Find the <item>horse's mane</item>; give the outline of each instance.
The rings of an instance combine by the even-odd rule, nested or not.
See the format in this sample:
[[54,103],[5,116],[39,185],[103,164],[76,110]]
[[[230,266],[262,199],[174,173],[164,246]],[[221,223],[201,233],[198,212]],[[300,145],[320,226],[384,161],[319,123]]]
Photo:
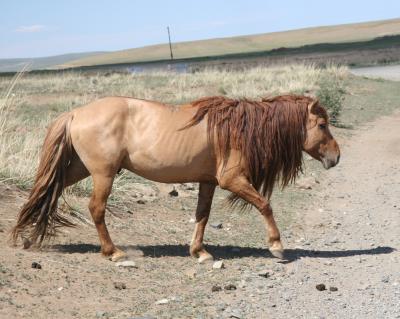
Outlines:
[[207,115],[208,127],[208,137],[212,142],[216,133],[218,148],[223,156],[225,165],[229,155],[230,148],[239,150],[247,166],[249,181],[260,194],[270,198],[276,181],[280,181],[282,188],[294,180],[302,169],[303,160],[302,151],[306,136],[306,123],[308,115],[308,105],[317,101],[310,97],[295,95],[283,95],[257,101],[246,99],[233,99],[220,96],[203,98],[190,103],[199,109],[185,128],[196,125]]

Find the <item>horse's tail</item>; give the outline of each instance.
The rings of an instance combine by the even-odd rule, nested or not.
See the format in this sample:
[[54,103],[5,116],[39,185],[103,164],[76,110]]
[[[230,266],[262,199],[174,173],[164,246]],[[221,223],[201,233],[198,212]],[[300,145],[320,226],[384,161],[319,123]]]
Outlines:
[[72,113],[64,113],[56,119],[48,130],[42,149],[40,161],[34,185],[27,202],[22,208],[19,214],[17,224],[13,229],[11,235],[11,240],[15,243],[20,236],[29,240],[30,243],[36,243],[40,246],[44,239],[55,235],[57,227],[64,226],[74,226],[74,224],[65,217],[61,215],[57,208],[58,200],[62,193],[65,185],[66,170],[68,166],[71,156],[73,150],[70,133],[70,125],[73,118]]

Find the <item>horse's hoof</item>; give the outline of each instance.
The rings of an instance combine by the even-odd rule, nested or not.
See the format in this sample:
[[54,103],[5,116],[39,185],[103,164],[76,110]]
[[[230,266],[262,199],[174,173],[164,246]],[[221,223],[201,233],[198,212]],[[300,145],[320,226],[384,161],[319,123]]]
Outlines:
[[203,263],[207,262],[208,261],[213,261],[213,259],[214,259],[212,255],[207,252],[202,252],[204,253],[200,253],[200,255],[198,259],[198,263],[202,264]]
[[117,249],[115,251],[109,258],[111,261],[116,262],[127,258],[127,257],[126,253],[121,250]]
[[269,249],[272,255],[277,258],[282,259],[284,259],[284,250],[282,245],[280,241],[275,241]]
[[275,249],[271,248],[269,249],[272,255],[277,258],[281,259],[285,259],[284,254],[284,250],[282,249]]

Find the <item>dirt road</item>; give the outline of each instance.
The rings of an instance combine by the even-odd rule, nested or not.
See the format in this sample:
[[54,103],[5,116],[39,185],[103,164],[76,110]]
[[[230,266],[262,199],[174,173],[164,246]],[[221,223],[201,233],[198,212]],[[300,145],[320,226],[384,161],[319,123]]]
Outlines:
[[[26,194],[9,187],[1,186],[0,199],[0,318],[338,318],[400,318],[400,113],[361,127],[351,138],[339,138],[342,149],[341,162],[338,167],[323,173],[320,183],[303,192],[301,205],[296,202],[298,213],[291,226],[282,233],[289,261],[281,262],[264,252],[263,226],[255,212],[244,214],[220,212],[217,206],[211,221],[223,220],[223,229],[208,227],[206,235],[210,250],[216,258],[224,260],[225,269],[212,269],[211,264],[197,265],[195,260],[189,257],[187,243],[193,227],[189,221],[195,204],[195,191],[188,190],[185,196],[174,198],[165,197],[145,205],[138,205],[138,209],[129,213],[113,212],[108,219],[112,235],[118,244],[128,250],[138,268],[118,268],[111,262],[100,257],[97,238],[93,225],[83,223],[78,229],[68,229],[49,246],[42,251],[28,251],[7,246],[6,235]],[[327,291],[316,290],[316,284],[325,284]],[[40,262],[42,269],[31,268],[32,262]]]
[[360,76],[364,76],[374,78],[381,78],[389,80],[400,81],[400,65],[389,65],[385,66],[377,66],[369,67],[355,68],[351,69],[351,72],[356,75]]

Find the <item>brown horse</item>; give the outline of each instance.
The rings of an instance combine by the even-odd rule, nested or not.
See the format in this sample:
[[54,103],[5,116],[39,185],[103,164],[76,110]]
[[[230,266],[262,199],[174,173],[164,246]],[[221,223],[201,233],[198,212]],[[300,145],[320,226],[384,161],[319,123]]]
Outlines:
[[199,258],[199,262],[213,258],[203,247],[203,235],[209,216],[214,190],[217,185],[232,192],[231,200],[241,199],[255,206],[263,216],[269,236],[270,251],[274,256],[282,258],[283,248],[269,201],[275,182],[279,181],[284,186],[293,181],[301,170],[303,150],[322,163],[327,170],[338,163],[340,154],[339,147],[329,131],[327,113],[317,100],[305,96],[285,95],[259,101],[221,97],[207,97],[179,107],[166,105],[156,102],[124,97],[107,97],[63,114],[55,120],[49,129],[43,145],[40,162],[35,182],[29,198],[19,214],[17,223],[12,232],[14,243],[21,235],[27,245],[34,243],[41,244],[43,240],[55,234],[57,227],[74,225],[57,210],[57,201],[65,188],[91,175],[93,179],[93,191],[89,206],[100,240],[102,253],[115,261],[123,257],[124,253],[113,245],[104,220],[107,199],[111,191],[114,177],[122,167],[150,180],[166,183],[200,182],[195,230],[190,248],[191,255]]

